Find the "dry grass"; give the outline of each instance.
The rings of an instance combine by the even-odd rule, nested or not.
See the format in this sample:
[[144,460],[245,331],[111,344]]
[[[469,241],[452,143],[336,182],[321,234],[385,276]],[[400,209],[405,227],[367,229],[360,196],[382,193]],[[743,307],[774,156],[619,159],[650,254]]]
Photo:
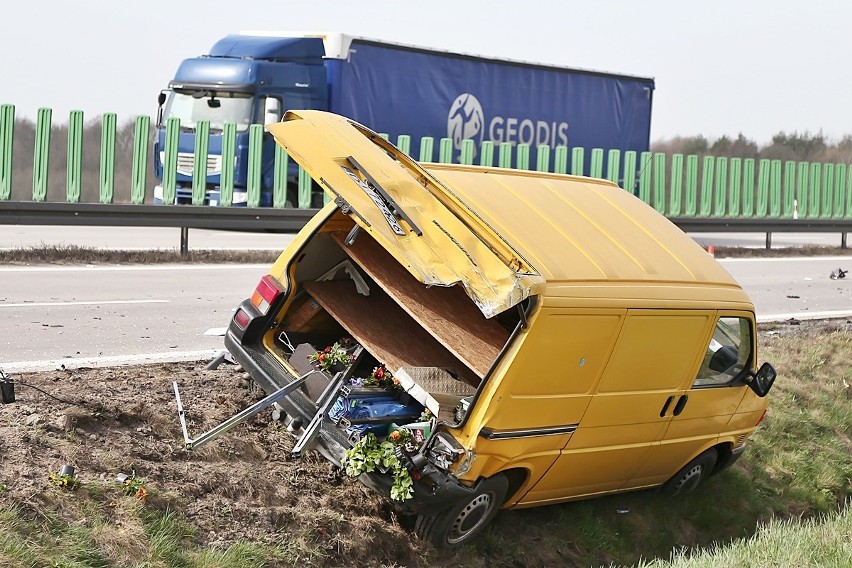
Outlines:
[[249,250],[190,250],[185,258],[176,250],[116,250],[100,249],[70,245],[42,245],[42,246],[5,250],[0,250],[0,263],[11,264],[43,263],[74,264],[120,263],[127,264],[197,263],[273,263],[279,255],[279,251]]

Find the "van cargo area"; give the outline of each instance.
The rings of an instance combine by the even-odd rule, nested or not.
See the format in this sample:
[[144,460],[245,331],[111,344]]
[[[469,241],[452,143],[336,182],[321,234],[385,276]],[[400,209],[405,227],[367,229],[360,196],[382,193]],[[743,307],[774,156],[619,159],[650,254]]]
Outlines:
[[[334,348],[351,354],[351,365],[312,374],[284,409],[298,428],[310,420],[329,389],[336,373],[347,378],[337,386],[337,406],[346,398],[349,409],[332,408],[330,416],[351,443],[367,431],[387,436],[389,427],[417,423],[425,411],[448,423],[460,422],[473,394],[522,319],[517,307],[487,320],[460,286],[428,287],[417,280],[365,231],[349,237],[356,225],[340,212],[329,219],[305,245],[288,271],[292,274],[291,289],[280,312],[261,330],[267,367],[277,367],[296,377],[311,371],[311,360]],[[266,373],[269,384],[263,386],[270,392],[283,386],[278,373]],[[378,368],[390,378],[383,386],[370,378]],[[342,443],[330,457],[338,465],[345,447]]]

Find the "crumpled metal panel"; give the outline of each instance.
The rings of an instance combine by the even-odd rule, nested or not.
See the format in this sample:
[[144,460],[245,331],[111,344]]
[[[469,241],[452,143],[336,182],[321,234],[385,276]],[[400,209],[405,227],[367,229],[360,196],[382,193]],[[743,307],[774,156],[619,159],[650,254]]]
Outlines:
[[277,142],[337,200],[339,206],[347,212],[414,276],[426,285],[451,286],[460,284],[486,317],[491,317],[515,305],[541,289],[545,280],[519,254],[436,178],[392,145],[364,127],[339,116],[319,111],[287,112],[283,122],[266,126]]

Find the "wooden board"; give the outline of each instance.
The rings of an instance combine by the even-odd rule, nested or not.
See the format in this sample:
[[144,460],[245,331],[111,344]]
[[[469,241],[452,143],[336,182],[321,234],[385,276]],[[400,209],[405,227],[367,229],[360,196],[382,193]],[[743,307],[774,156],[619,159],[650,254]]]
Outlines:
[[332,237],[356,263],[387,292],[392,299],[427,331],[470,368],[483,378],[511,334],[494,320],[486,319],[460,286],[446,287],[428,287],[415,278],[368,234],[362,232],[350,248],[344,244],[345,235],[336,232]]
[[393,371],[401,367],[438,367],[452,370],[471,385],[478,385],[481,377],[467,367],[437,341],[405,312],[386,294],[379,289],[373,289],[368,297],[357,292],[353,281],[349,280],[319,282],[311,281],[303,283],[308,293],[373,356]]

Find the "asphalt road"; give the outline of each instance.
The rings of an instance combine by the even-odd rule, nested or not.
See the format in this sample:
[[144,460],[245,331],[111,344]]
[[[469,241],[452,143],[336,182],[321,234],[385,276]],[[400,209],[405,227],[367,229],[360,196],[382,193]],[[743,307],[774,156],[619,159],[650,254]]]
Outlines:
[[205,335],[210,329],[226,327],[238,302],[250,295],[261,276],[266,273],[268,265],[150,265],[146,266],[58,266],[0,267],[0,336],[3,346],[0,356],[0,367],[8,372],[26,369],[40,370],[57,368],[66,363],[70,366],[99,366],[133,357],[140,361],[169,360],[195,360],[210,357],[224,348],[221,335]]
[[[227,325],[237,304],[249,295],[268,267],[264,265],[151,265],[145,266],[36,266],[0,267],[0,367],[9,372],[28,370],[47,370],[61,367],[98,366],[127,362],[165,360],[194,360],[211,358],[223,348],[221,329]],[[745,288],[755,302],[760,321],[852,316],[852,271],[846,279],[832,280],[829,273],[838,268],[852,269],[852,257],[822,257],[816,258],[722,259],[722,263]]]

